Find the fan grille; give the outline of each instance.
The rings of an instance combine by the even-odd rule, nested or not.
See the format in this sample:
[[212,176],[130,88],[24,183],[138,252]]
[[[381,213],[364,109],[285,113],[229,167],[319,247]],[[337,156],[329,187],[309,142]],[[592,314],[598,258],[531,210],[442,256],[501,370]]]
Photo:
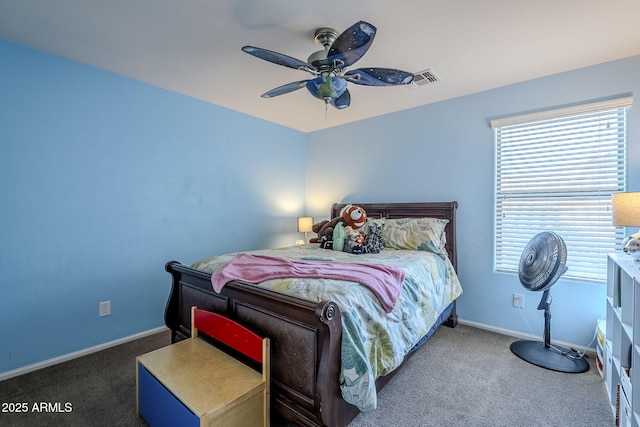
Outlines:
[[557,234],[550,232],[542,232],[532,238],[523,251],[520,261],[519,268],[519,278],[523,286],[528,289],[534,291],[540,291],[545,290],[552,286],[567,270],[566,265],[567,252],[565,244],[562,238]]

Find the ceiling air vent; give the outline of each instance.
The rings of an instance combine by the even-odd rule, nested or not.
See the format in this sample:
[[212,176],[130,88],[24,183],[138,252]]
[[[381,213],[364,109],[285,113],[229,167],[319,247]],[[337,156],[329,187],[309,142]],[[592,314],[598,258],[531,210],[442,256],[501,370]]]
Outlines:
[[428,70],[421,71],[414,74],[414,78],[411,84],[413,86],[418,87],[437,82],[441,80],[431,69],[426,69]]

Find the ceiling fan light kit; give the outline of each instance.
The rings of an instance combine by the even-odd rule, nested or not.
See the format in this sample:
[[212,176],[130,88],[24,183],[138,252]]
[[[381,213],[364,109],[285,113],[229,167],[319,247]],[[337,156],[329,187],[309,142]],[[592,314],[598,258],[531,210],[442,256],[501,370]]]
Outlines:
[[339,34],[335,29],[326,27],[321,27],[323,28],[318,28],[315,32],[314,37],[314,41],[318,44],[322,46],[327,50],[334,42],[338,38]]
[[338,109],[343,109],[350,105],[351,97],[346,84],[351,83],[367,86],[383,86],[408,85],[412,83],[414,75],[408,72],[396,69],[373,67],[364,68],[346,71],[346,69],[360,59],[370,48],[377,30],[372,24],[360,20],[339,35],[335,29],[324,27],[315,30],[314,41],[325,49],[310,54],[306,62],[283,54],[265,49],[252,46],[244,46],[241,50],[260,59],[282,66],[308,72],[315,78],[289,83],[275,88],[263,94],[262,98],[270,98],[288,93],[305,87],[313,96]]

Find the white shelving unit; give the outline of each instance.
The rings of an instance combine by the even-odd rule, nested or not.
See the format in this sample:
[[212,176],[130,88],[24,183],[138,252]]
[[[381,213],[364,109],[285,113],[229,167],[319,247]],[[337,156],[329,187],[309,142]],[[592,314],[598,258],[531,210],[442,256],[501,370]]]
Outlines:
[[640,311],[640,262],[634,260],[621,252],[608,255],[606,343],[605,369],[606,387],[614,416],[619,417],[621,427],[631,426],[640,427]]

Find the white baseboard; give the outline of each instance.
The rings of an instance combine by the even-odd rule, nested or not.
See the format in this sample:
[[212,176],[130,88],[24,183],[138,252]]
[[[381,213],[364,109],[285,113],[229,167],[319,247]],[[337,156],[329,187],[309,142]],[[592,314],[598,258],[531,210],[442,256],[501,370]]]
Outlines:
[[162,326],[115,340],[84,349],[46,360],[37,363],[12,370],[0,373],[0,381],[38,370],[93,353],[148,336],[156,334],[167,330],[167,326]]
[[[0,373],[0,381],[48,367],[109,348],[164,331],[166,326],[159,327],[88,348],[70,353],[13,370]],[[541,340],[541,337],[480,323],[459,318],[458,320],[460,324],[486,330],[504,335],[522,339]],[[553,344],[572,348],[590,354],[595,354],[594,348],[592,348],[565,342],[552,340]]]
[[[534,335],[522,333],[517,331],[506,329],[459,318],[458,320],[460,324],[486,330],[500,334],[521,339],[543,341],[543,337]],[[581,345],[554,340],[552,338],[551,343],[560,346],[568,348],[572,348],[581,352],[584,352],[588,354],[595,355],[595,348],[588,347]]]

